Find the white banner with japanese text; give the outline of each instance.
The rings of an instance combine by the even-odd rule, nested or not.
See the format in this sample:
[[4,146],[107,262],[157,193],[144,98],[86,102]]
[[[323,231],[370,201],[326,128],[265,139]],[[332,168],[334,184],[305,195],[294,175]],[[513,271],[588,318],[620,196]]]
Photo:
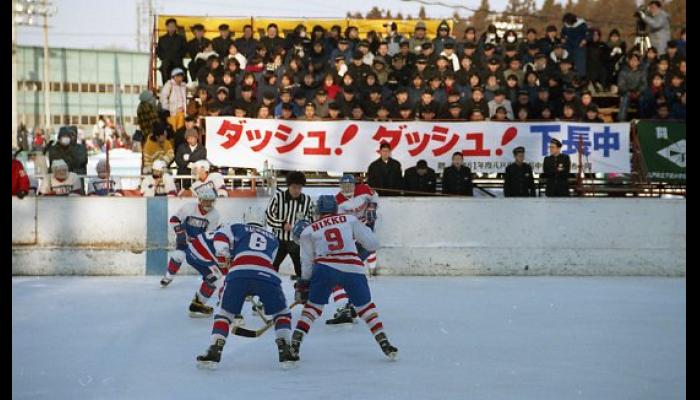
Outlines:
[[474,172],[503,172],[506,166],[513,161],[512,149],[522,145],[526,150],[525,157],[536,172],[541,172],[543,159],[547,155],[550,138],[558,138],[563,144],[562,152],[571,156],[572,172],[577,172],[580,150],[585,172],[602,173],[630,173],[630,123],[525,122],[477,122],[407,121],[383,122],[346,120],[332,121],[306,121],[263,119],[243,119],[232,117],[206,117],[206,145],[208,158],[214,165],[261,169],[267,160],[269,168],[291,170],[349,172],[363,172],[377,157],[380,142],[388,142],[392,149],[392,157],[401,162],[403,168],[414,166],[418,160],[426,160],[429,166],[438,170],[450,165],[453,152],[462,152],[466,163]]

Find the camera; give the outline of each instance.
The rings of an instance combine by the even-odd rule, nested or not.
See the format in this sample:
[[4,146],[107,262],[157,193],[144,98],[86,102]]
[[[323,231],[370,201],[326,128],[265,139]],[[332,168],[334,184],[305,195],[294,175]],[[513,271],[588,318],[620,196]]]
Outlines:
[[648,34],[647,29],[647,25],[642,18],[643,17],[641,16],[646,14],[646,8],[645,6],[642,6],[638,7],[634,14],[634,16],[636,19],[636,34],[637,36],[644,35]]

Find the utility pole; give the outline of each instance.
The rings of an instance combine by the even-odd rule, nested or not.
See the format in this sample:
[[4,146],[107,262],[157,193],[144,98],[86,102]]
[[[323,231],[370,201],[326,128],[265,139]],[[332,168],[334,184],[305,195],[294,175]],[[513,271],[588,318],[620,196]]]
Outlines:
[[[48,43],[48,18],[56,14],[56,8],[47,0],[13,0],[13,47],[15,46],[15,25],[37,26],[38,17],[43,17],[44,54],[43,73],[43,82],[42,87],[44,94],[44,127],[48,135],[51,126],[50,97],[49,61],[50,57]],[[13,48],[13,94],[15,94],[17,84],[15,71],[16,65],[15,52]],[[13,95],[13,106],[16,111],[16,97]],[[15,122],[13,119],[13,126]]]
[[11,132],[12,140],[12,148],[14,149],[18,147],[18,116],[17,93],[17,61],[16,30],[16,19],[15,15],[16,9],[16,0],[12,0],[13,11],[12,16],[12,134]]

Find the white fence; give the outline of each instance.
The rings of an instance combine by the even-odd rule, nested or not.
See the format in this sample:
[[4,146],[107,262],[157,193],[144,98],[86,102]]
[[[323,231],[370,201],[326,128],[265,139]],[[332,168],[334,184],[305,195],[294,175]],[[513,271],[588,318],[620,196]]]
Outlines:
[[[413,275],[633,275],[684,276],[686,272],[685,252],[686,248],[685,200],[626,199],[622,198],[600,199],[573,198],[563,199],[531,198],[518,199],[402,198],[384,198],[380,200],[377,231],[381,244],[378,260],[380,274]],[[149,214],[148,198],[84,198],[13,198],[12,226],[13,248],[12,272],[17,275],[66,274],[109,275],[145,274],[148,252],[164,250],[165,245],[154,246],[148,236],[167,230],[167,218],[155,218]],[[253,204],[265,207],[268,198],[219,199],[216,204],[225,220],[239,221],[244,209]],[[162,215],[170,215],[188,199],[163,199]],[[174,246],[174,234],[168,232],[169,246]],[[282,266],[285,273],[292,271],[288,263]]]

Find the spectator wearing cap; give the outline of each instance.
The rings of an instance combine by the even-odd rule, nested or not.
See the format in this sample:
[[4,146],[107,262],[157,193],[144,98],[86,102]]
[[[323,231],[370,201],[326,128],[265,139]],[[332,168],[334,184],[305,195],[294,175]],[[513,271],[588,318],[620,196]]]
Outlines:
[[[192,127],[187,129],[185,136],[185,143],[180,144],[176,151],[175,160],[177,167],[177,175],[189,175],[195,162],[202,160],[206,160],[207,156],[207,150],[203,145],[199,143],[199,135],[197,127]],[[191,185],[191,180],[187,179],[182,181],[182,189],[189,189]]]
[[502,76],[507,77],[512,75],[516,77],[517,81],[517,86],[523,86],[525,74],[525,71],[523,70],[521,61],[517,57],[509,60],[508,63],[508,68],[503,71]]
[[228,24],[220,24],[218,28],[219,32],[219,36],[212,40],[213,48],[216,53],[222,56],[225,56],[229,54],[229,47],[233,42],[230,30]]
[[509,164],[505,169],[504,184],[503,188],[505,197],[536,197],[533,169],[529,164],[524,162],[525,147],[519,146],[512,150],[515,159],[513,163]]
[[645,71],[640,68],[640,61],[639,56],[635,53],[631,53],[627,59],[627,67],[622,69],[619,74],[617,84],[620,97],[620,107],[617,120],[623,122],[627,120],[627,112],[630,103],[638,101],[647,84],[647,79]]
[[[350,48],[350,44],[349,40],[345,38],[338,39],[337,47],[330,52],[329,59],[334,62],[338,65],[337,61],[343,60],[343,64],[347,64],[351,62],[353,54]],[[341,74],[339,73],[340,76],[344,75],[345,71]]]
[[271,54],[277,50],[284,47],[284,40],[279,35],[278,26],[274,23],[267,24],[266,35],[260,39],[260,43],[267,49],[267,52]]
[[184,125],[184,119],[187,102],[187,90],[185,80],[185,74],[183,69],[179,68],[174,68],[171,73],[171,79],[166,82],[160,92],[160,101],[162,109],[168,112],[168,116],[167,120],[174,131]]
[[143,150],[143,158],[142,173],[149,174],[151,171],[154,161],[161,160],[165,162],[166,168],[174,160],[174,152],[172,144],[167,138],[167,134],[164,123],[158,122],[153,126],[153,133],[147,140]]
[[316,94],[312,103],[314,104],[316,117],[322,119],[328,117],[328,110],[329,104],[328,95],[325,89],[319,88],[316,93]]
[[569,155],[561,153],[562,144],[557,138],[551,138],[549,144],[549,149],[550,155],[544,158],[542,178],[546,179],[546,197],[569,197],[569,179],[571,163]]
[[367,175],[367,182],[371,187],[375,189],[380,196],[398,196],[403,186],[402,170],[400,162],[391,157],[391,146],[386,142],[380,143],[380,157],[369,165]]
[[209,106],[210,114],[214,116],[226,116],[233,115],[234,105],[232,101],[230,100],[229,91],[225,86],[220,86],[216,91],[216,97]]
[[419,120],[423,120],[423,121],[436,119],[435,118],[438,110],[437,111],[437,106],[433,101],[429,104],[421,107],[420,108],[418,112]]
[[255,54],[258,43],[258,41],[253,38],[253,32],[252,25],[246,24],[243,28],[243,36],[234,41],[239,51],[248,59],[252,58]]
[[446,43],[450,42],[454,46],[456,42],[454,37],[450,35],[450,25],[446,20],[442,20],[438,26],[437,30],[438,30],[436,37],[433,40],[433,45],[435,54],[440,54],[443,50]]
[[436,175],[434,170],[430,168],[425,160],[419,160],[415,166],[407,169],[404,176],[404,194],[411,196],[424,196],[436,193]]
[[360,40],[356,47],[356,51],[362,54],[362,62],[366,65],[371,67],[373,63],[374,55],[370,50],[370,43],[366,40]]
[[443,45],[443,50],[438,54],[441,56],[446,57],[451,67],[452,71],[456,72],[460,70],[460,61],[458,56],[455,51],[455,41],[446,41]]
[[393,56],[395,57],[399,56],[404,60],[404,64],[407,68],[412,69],[415,64],[417,58],[417,54],[411,50],[410,45],[408,39],[404,39],[399,45],[399,52]]
[[563,26],[561,31],[561,35],[566,49],[570,55],[576,70],[577,71],[584,74],[586,73],[586,39],[588,32],[588,26],[585,20],[572,13],[566,13],[563,17]]
[[429,70],[433,69],[436,63],[439,56],[434,50],[432,42],[427,42],[422,45],[422,49],[419,57],[421,56],[425,58],[427,61],[428,68]]
[[439,117],[442,119],[452,120],[457,121],[465,119],[462,106],[459,102],[451,102],[447,104],[446,111]]
[[489,117],[494,118],[496,111],[499,107],[503,107],[506,112],[506,117],[510,120],[514,119],[514,116],[512,106],[510,100],[506,99],[505,93],[502,89],[498,89],[495,93],[493,100],[488,102],[489,113]]
[[352,61],[348,67],[347,73],[351,76],[354,82],[364,82],[366,77],[371,71],[371,67],[363,62],[364,54],[358,50],[353,53]]
[[442,177],[442,193],[449,195],[473,196],[473,186],[472,173],[471,169],[464,164],[463,154],[460,152],[456,152],[452,154],[452,164],[448,167],[444,169]]
[[548,25],[545,30],[545,36],[539,39],[537,42],[540,52],[545,55],[549,56],[553,49],[555,45],[561,43],[561,39],[557,35],[558,29],[553,25]]
[[204,26],[198,23],[192,26],[191,30],[194,35],[194,38],[187,42],[187,53],[191,60],[188,66],[191,79],[196,81],[197,74],[197,70],[201,65],[205,63],[208,56],[216,53],[210,40],[204,36]]
[[166,34],[162,36],[158,39],[156,53],[161,62],[159,69],[164,84],[171,78],[173,70],[177,68],[184,69],[183,60],[187,53],[187,43],[185,37],[177,33],[177,21],[173,18],[169,18],[166,22]]
[[426,24],[422,21],[418,21],[415,26],[413,35],[409,40],[409,48],[417,55],[421,53],[423,44],[430,41],[429,40],[426,35]]

